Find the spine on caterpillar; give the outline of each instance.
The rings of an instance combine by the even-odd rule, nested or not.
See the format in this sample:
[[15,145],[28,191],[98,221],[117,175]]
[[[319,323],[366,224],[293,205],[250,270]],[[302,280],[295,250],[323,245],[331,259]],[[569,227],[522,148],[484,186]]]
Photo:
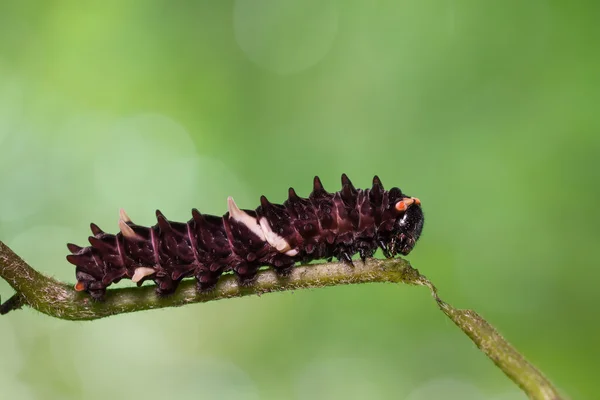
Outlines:
[[314,177],[314,188],[308,198],[302,198],[290,187],[288,200],[281,205],[271,203],[262,195],[260,206],[254,211],[240,209],[232,198],[228,198],[228,212],[222,217],[201,214],[196,209],[192,210],[192,219],[185,223],[169,221],[160,211],[156,210],[157,224],[151,227],[137,226],[122,209],[119,221],[120,232],[115,235],[103,232],[96,224],[91,224],[90,246],[82,247],[72,244],[66,245],[71,253],[66,259],[76,266],[76,290],[88,292],[94,299],[101,299],[109,285],[126,278],[140,285],[146,280],[153,280],[160,295],[173,293],[182,279],[193,276],[197,279],[199,291],[212,289],[222,274],[231,270],[243,283],[250,284],[261,266],[268,266],[285,275],[298,262],[335,258],[351,264],[353,255],[358,253],[363,260],[372,256],[379,246],[387,258],[400,254],[406,255],[412,250],[422,231],[424,217],[419,199],[403,194],[399,188],[385,190],[379,178],[375,175],[371,189],[356,189],[347,176],[342,174],[342,190],[334,193],[327,192],[318,177]]

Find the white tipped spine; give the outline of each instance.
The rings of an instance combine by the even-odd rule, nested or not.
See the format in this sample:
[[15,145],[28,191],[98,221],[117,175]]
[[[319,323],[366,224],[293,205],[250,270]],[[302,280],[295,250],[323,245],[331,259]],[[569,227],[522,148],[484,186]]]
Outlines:
[[291,247],[287,241],[272,230],[267,220],[264,217],[259,220],[260,227],[264,233],[267,242],[278,251],[282,253],[285,253],[291,250]]
[[127,223],[132,223],[132,221],[130,217],[127,214],[123,208],[121,208],[119,212],[120,218],[122,220]]
[[239,208],[231,196],[227,198],[228,204],[229,218],[230,218],[244,225],[253,233],[258,236],[260,240],[265,241],[267,240],[263,231],[256,221],[256,219],[240,209]]
[[134,231],[123,219],[119,220],[119,228],[124,237],[131,239],[138,239],[138,236]]
[[155,273],[155,271],[153,268],[145,267],[139,267],[135,269],[134,274],[131,280],[135,283],[137,283],[143,279],[145,277],[151,275]]

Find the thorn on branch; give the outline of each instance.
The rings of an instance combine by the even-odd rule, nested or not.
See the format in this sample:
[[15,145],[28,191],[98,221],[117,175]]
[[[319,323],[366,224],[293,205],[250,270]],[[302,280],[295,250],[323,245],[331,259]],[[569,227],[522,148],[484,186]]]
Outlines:
[[4,315],[11,311],[19,309],[24,305],[23,297],[19,294],[15,294],[5,302],[1,304],[1,298],[0,301],[1,305],[0,306],[0,315]]

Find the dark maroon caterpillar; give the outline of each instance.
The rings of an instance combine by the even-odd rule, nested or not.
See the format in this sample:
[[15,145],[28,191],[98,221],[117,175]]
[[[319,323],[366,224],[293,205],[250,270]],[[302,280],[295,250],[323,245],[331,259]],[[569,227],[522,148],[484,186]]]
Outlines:
[[83,248],[73,244],[67,245],[72,254],[67,256],[67,260],[76,266],[76,290],[89,292],[96,299],[102,298],[108,286],[126,277],[140,285],[148,278],[156,282],[158,294],[168,294],[174,292],[182,278],[196,276],[199,290],[210,290],[224,272],[232,270],[243,283],[250,283],[261,266],[270,266],[280,273],[288,273],[295,263],[334,257],[351,264],[353,255],[359,253],[363,261],[381,247],[386,257],[390,258],[399,253],[406,255],[412,250],[422,231],[424,218],[419,199],[405,195],[396,187],[385,191],[378,177],[374,176],[372,189],[355,189],[347,176],[342,174],[342,191],[328,194],[318,177],[314,177],[314,188],[308,199],[300,198],[291,187],[288,200],[282,205],[272,204],[263,195],[256,211],[240,210],[231,197],[228,198],[228,213],[221,217],[200,214],[196,209],[192,210],[192,219],[186,223],[168,221],[160,211],[156,211],[158,223],[151,228],[135,225],[122,209],[119,222],[120,232],[116,235],[104,233],[96,224],[90,224],[94,236],[89,237],[90,247]]

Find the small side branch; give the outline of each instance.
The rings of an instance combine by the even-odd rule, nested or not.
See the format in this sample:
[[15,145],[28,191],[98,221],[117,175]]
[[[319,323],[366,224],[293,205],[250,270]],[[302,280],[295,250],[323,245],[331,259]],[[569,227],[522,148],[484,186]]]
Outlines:
[[229,298],[263,294],[272,292],[362,283],[400,283],[428,286],[440,309],[512,380],[532,399],[549,400],[563,399],[553,385],[486,321],[474,311],[456,309],[440,299],[434,285],[407,261],[402,259],[369,259],[366,263],[356,262],[354,268],[341,263],[326,263],[295,267],[288,277],[281,277],[271,270],[260,271],[253,286],[240,286],[233,275],[223,276],[213,291],[199,294],[192,279],[182,282],[176,293],[167,297],[156,296],[153,285],[138,288],[111,289],[107,291],[105,300],[101,302],[94,301],[85,293],[76,292],[71,286],[41,274],[32,268],[0,241],[0,275],[15,289],[16,294],[0,306],[0,313],[5,314],[26,305],[50,316],[68,320],[92,320],[124,313],[185,305]]
[[420,279],[422,285],[429,287],[432,295],[440,308],[477,346],[483,352],[514,382],[532,399],[563,399],[552,384],[541,372],[524,358],[497,330],[475,311],[466,309],[457,309],[445,302],[440,298],[434,285],[422,275]]
[[22,296],[19,294],[14,294],[10,299],[3,303],[0,302],[0,315],[3,315],[8,313],[8,312],[22,308],[24,304]]

